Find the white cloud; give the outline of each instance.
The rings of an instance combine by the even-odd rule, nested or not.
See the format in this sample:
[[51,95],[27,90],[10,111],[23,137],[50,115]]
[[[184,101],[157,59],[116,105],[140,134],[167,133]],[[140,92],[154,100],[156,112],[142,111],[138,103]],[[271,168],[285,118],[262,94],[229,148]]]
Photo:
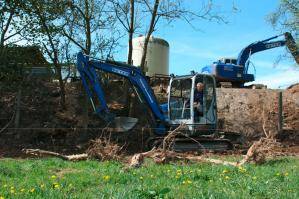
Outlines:
[[291,68],[288,70],[286,70],[281,72],[268,75],[258,78],[253,82],[251,83],[258,84],[264,84],[268,86],[270,88],[285,88],[292,84],[297,83],[299,82],[299,69]]

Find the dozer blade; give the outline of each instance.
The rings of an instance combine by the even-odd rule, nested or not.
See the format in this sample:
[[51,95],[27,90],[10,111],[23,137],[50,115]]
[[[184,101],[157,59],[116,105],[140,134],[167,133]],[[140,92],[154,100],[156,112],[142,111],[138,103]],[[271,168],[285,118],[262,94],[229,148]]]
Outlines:
[[135,126],[138,121],[138,119],[137,118],[127,117],[115,117],[113,121],[109,124],[109,127],[113,128],[114,131],[119,132],[125,132],[130,130]]

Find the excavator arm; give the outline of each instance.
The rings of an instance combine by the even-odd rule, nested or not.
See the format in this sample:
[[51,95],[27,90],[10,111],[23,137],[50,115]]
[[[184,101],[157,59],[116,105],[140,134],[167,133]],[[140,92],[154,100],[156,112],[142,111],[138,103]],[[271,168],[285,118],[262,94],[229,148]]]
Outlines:
[[[148,83],[146,78],[138,68],[125,64],[119,62],[105,61],[93,59],[89,59],[89,57],[80,52],[77,56],[77,67],[79,72],[81,76],[82,82],[85,89],[93,107],[94,111],[102,118],[108,122],[114,121],[116,117],[109,111],[104,92],[101,86],[101,78],[95,70],[99,70],[117,75],[126,78],[131,83],[138,93],[137,94],[142,96],[147,105],[152,112],[155,118],[157,124],[157,128],[161,133],[165,129],[164,124],[166,119],[161,109],[151,88]],[[123,119],[120,123],[126,123],[127,119]],[[94,100],[98,100],[99,102],[97,105]],[[130,129],[124,128],[128,130]]]
[[294,57],[295,57],[296,63],[298,58],[296,58],[296,55],[298,55],[298,49],[294,50],[294,47],[291,50],[290,46],[295,46],[297,46],[296,45],[292,36],[290,33],[287,32],[283,34],[285,38],[282,40],[274,41],[270,41],[283,35],[279,35],[266,39],[262,41],[255,42],[251,44],[246,47],[239,53],[237,61],[237,65],[239,65],[245,67],[244,70],[244,74],[247,74],[248,70],[248,65],[246,64],[249,57],[253,54],[262,51],[278,47],[281,47],[286,45],[289,49],[291,53]]

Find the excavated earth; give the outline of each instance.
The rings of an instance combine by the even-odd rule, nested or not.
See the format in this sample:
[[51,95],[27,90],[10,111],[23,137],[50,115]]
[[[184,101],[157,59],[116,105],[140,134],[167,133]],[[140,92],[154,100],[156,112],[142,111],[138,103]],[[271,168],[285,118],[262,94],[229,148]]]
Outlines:
[[229,131],[238,132],[250,138],[260,137],[264,134],[263,124],[265,127],[265,131],[277,131],[278,119],[278,93],[282,91],[283,101],[283,117],[284,125],[283,127],[285,131],[292,131],[298,134],[299,132],[299,85],[295,85],[289,89],[283,90],[259,89],[233,89],[223,88],[217,89],[217,98],[218,118],[221,122],[224,130]]
[[[119,142],[130,154],[144,150],[145,143],[144,141],[149,135],[151,130],[146,130],[150,126],[150,115],[148,110],[144,105],[136,103],[137,99],[133,97],[131,101],[134,107],[129,115],[139,118],[139,123],[135,130],[125,133],[111,133],[103,121],[93,114],[92,108],[86,98],[80,81],[66,84],[66,110],[62,110],[59,104],[59,88],[57,83],[36,79],[37,80],[24,81],[20,84],[0,84],[0,157],[18,157],[23,156],[22,149],[27,148],[37,148],[60,152],[67,154],[79,153],[85,151],[89,144],[90,140],[103,136],[107,136],[113,140]],[[287,90],[275,90],[231,89],[225,88],[217,89],[217,99],[219,126],[221,130],[239,133],[245,136],[249,142],[260,138],[265,132],[277,133],[278,111],[278,92],[283,91],[283,103],[284,131],[277,136],[287,144],[285,145],[299,154],[298,146],[299,124],[299,85],[295,85]],[[115,114],[124,116],[128,113],[125,108],[125,100],[127,95],[124,91],[124,84],[120,81],[115,81],[104,86],[104,90],[108,91],[108,100],[109,106]],[[165,102],[165,90],[155,88],[155,92],[160,102]],[[21,90],[21,95],[18,106],[17,96],[18,90]],[[19,116],[19,120],[15,119]]]

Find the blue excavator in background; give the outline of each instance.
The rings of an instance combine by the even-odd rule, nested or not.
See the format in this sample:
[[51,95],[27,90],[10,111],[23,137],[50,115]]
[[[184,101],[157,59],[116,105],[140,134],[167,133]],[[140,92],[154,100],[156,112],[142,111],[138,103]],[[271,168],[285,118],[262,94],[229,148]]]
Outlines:
[[[217,87],[220,87],[222,84],[227,85],[227,83],[231,84],[230,87],[239,88],[243,88],[245,83],[254,81],[255,79],[253,74],[248,74],[249,64],[250,63],[249,59],[252,54],[263,51],[278,47],[287,46],[289,50],[294,57],[296,62],[299,64],[299,52],[297,47],[295,41],[290,33],[286,32],[285,34],[279,35],[260,41],[254,42],[242,49],[239,54],[237,59],[231,58],[223,58],[215,62],[211,65],[203,67],[201,71],[202,73],[214,75],[217,83]],[[284,39],[280,40],[272,41],[273,40],[284,35]]]
[[[223,132],[219,132],[218,127],[216,99],[215,84],[215,80],[213,76],[205,74],[201,74],[193,72],[189,75],[181,76],[171,76],[168,91],[168,103],[160,105],[157,100],[155,94],[150,86],[146,77],[139,68],[119,62],[105,60],[101,60],[87,56],[80,52],[77,56],[77,68],[80,74],[83,85],[90,100],[92,106],[96,114],[109,124],[109,127],[118,132],[130,131],[138,123],[138,118],[116,116],[109,108],[107,101],[109,99],[108,95],[103,88],[104,81],[104,74],[112,74],[125,79],[129,81],[134,91],[135,95],[141,103],[145,104],[145,107],[139,115],[139,117],[144,117],[144,114],[151,115],[151,127],[153,134],[147,143],[149,148],[160,145],[167,134],[172,130],[183,124],[180,130],[184,136],[176,137],[171,147],[177,151],[226,150],[233,149],[231,141],[220,136]],[[194,95],[197,83],[203,84],[202,97],[202,101],[200,105],[196,104],[194,100]]]

